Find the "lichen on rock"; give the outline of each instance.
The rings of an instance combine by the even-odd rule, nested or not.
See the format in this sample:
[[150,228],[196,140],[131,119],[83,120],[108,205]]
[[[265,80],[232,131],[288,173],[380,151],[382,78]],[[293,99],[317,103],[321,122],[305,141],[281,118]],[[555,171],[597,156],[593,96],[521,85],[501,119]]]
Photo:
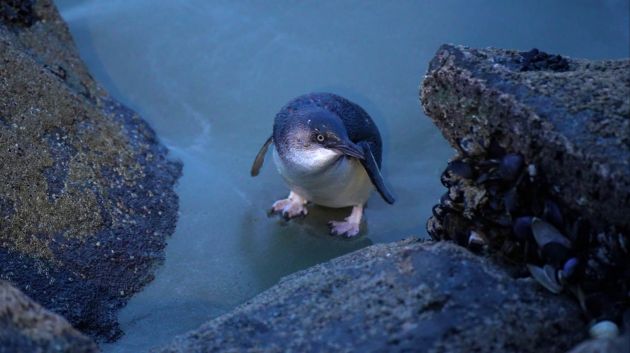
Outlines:
[[[162,260],[166,237],[174,231],[178,200],[173,188],[181,172],[181,164],[167,159],[167,149],[159,143],[152,129],[136,114],[116,101],[94,82],[78,55],[65,24],[50,0],[37,0],[24,5],[29,12],[14,21],[5,13],[12,2],[3,3],[0,27],[0,181],[0,278],[7,279],[46,307],[64,316],[76,327],[101,339],[113,339],[121,334],[116,321],[116,312],[136,292],[151,280],[154,266]],[[27,22],[18,19],[28,15],[32,22]]]

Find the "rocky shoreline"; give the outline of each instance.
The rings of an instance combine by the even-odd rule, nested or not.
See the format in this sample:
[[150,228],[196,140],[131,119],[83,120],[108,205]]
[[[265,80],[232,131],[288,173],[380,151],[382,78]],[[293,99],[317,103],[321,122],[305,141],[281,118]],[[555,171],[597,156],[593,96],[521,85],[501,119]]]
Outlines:
[[[524,52],[445,45],[439,49],[422,84],[421,104],[457,152],[441,179],[447,189],[427,226],[433,241],[411,239],[368,247],[294,274],[230,312],[152,351],[156,352],[265,351],[466,352],[567,352],[624,351],[630,344],[630,218],[630,61],[581,61],[535,50]],[[173,189],[181,173],[182,164],[171,160],[152,129],[138,115],[112,98],[94,81],[78,55],[67,28],[50,0],[0,3],[0,231],[0,352],[30,351],[51,352],[98,352],[95,341],[112,341],[122,334],[116,320],[117,311],[153,277],[154,268],[162,262],[166,239],[175,229],[179,199]],[[589,338],[589,328],[600,338],[579,344]],[[592,323],[609,322],[593,330]],[[611,324],[620,332],[611,334]]]
[[428,223],[428,231],[435,240],[452,240],[463,246],[482,248],[513,264],[517,271],[526,269],[550,291],[558,293],[563,290],[573,293],[579,301],[588,319],[595,321],[612,320],[621,326],[624,313],[630,303],[630,234],[627,215],[630,186],[630,60],[588,61],[571,59],[538,51],[522,52],[494,49],[473,49],[461,46],[444,45],[438,52],[423,83],[422,99],[425,110],[458,152],[442,176],[442,182],[448,189]]
[[619,340],[630,347],[630,230],[628,226],[630,159],[630,60],[602,61],[578,60],[542,52],[536,49],[526,52],[497,49],[476,49],[445,44],[438,51],[423,82],[421,94],[424,109],[457,152],[442,175],[441,181],[447,189],[427,223],[428,233],[436,240],[448,240],[495,259],[515,276],[531,276],[550,292],[570,294],[579,304],[593,337],[625,329],[625,336]]
[[153,269],[163,260],[166,237],[174,231],[177,218],[178,198],[173,188],[181,173],[181,164],[168,159],[166,148],[159,143],[153,130],[134,112],[115,101],[93,80],[79,56],[66,26],[50,0],[3,2],[0,6],[0,172],[0,279],[7,280],[44,307],[66,318],[74,327],[98,340],[112,340],[122,335],[116,319],[117,311],[153,277]]

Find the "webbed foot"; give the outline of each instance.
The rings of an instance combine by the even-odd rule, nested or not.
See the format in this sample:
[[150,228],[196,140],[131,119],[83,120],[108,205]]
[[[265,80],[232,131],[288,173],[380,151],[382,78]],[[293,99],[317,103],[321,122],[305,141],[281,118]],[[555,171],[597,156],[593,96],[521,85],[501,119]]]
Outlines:
[[353,223],[346,221],[330,221],[328,224],[331,229],[330,230],[331,235],[339,235],[344,236],[349,238],[356,236],[359,232],[360,228],[360,224]]
[[363,211],[363,205],[353,207],[351,215],[343,221],[331,221],[328,223],[330,230],[331,235],[340,235],[349,238],[353,237],[359,234],[360,229],[360,225]]
[[273,213],[280,213],[284,218],[289,219],[299,216],[305,216],[308,214],[308,210],[306,207],[307,200],[293,192],[290,192],[288,198],[279,200],[273,203],[271,211]]

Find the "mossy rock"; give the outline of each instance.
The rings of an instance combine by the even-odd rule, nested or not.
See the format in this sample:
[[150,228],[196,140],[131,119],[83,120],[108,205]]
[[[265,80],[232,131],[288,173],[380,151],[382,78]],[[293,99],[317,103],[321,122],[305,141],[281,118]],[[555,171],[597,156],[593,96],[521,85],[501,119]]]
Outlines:
[[33,23],[26,24],[0,18],[0,188],[0,278],[9,280],[42,305],[65,317],[79,329],[101,339],[113,339],[121,334],[116,321],[116,312],[130,297],[151,280],[154,266],[162,260],[166,237],[174,231],[177,217],[178,197],[172,189],[181,173],[181,164],[167,159],[167,149],[160,144],[153,130],[136,114],[116,101],[94,82],[78,55],[65,24],[50,0],[39,0],[28,6]]

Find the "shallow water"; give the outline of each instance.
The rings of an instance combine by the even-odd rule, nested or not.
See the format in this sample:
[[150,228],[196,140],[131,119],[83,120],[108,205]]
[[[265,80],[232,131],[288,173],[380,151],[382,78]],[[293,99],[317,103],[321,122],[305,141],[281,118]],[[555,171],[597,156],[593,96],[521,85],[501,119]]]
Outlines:
[[[411,235],[424,236],[424,222],[443,190],[437,177],[453,152],[421,111],[417,91],[427,64],[441,43],[452,42],[478,47],[493,46],[527,50],[536,47],[549,52],[588,58],[629,57],[628,1],[524,1],[519,4],[505,1],[413,1],[334,1],[320,2],[251,1],[62,0],[57,3],[72,32],[80,52],[96,79],[113,95],[139,112],[153,126],[174,157],[184,161],[184,174],[177,189],[181,199],[181,216],[175,233],[169,241],[164,265],[157,270],[156,279],[130,301],[118,316],[126,335],[114,344],[103,345],[104,352],[138,352],[163,343],[234,307],[277,282],[280,277],[373,243],[394,241]],[[251,163],[260,146],[270,134],[274,115],[287,100],[310,91],[334,91],[362,105],[380,126],[384,141],[384,175],[399,199],[393,207],[386,204],[375,194],[369,201],[363,237],[348,241],[327,236],[326,220],[344,218],[350,210],[334,210],[315,207],[306,219],[288,222],[266,215],[272,202],[288,193],[269,158],[259,178],[248,176]]]

